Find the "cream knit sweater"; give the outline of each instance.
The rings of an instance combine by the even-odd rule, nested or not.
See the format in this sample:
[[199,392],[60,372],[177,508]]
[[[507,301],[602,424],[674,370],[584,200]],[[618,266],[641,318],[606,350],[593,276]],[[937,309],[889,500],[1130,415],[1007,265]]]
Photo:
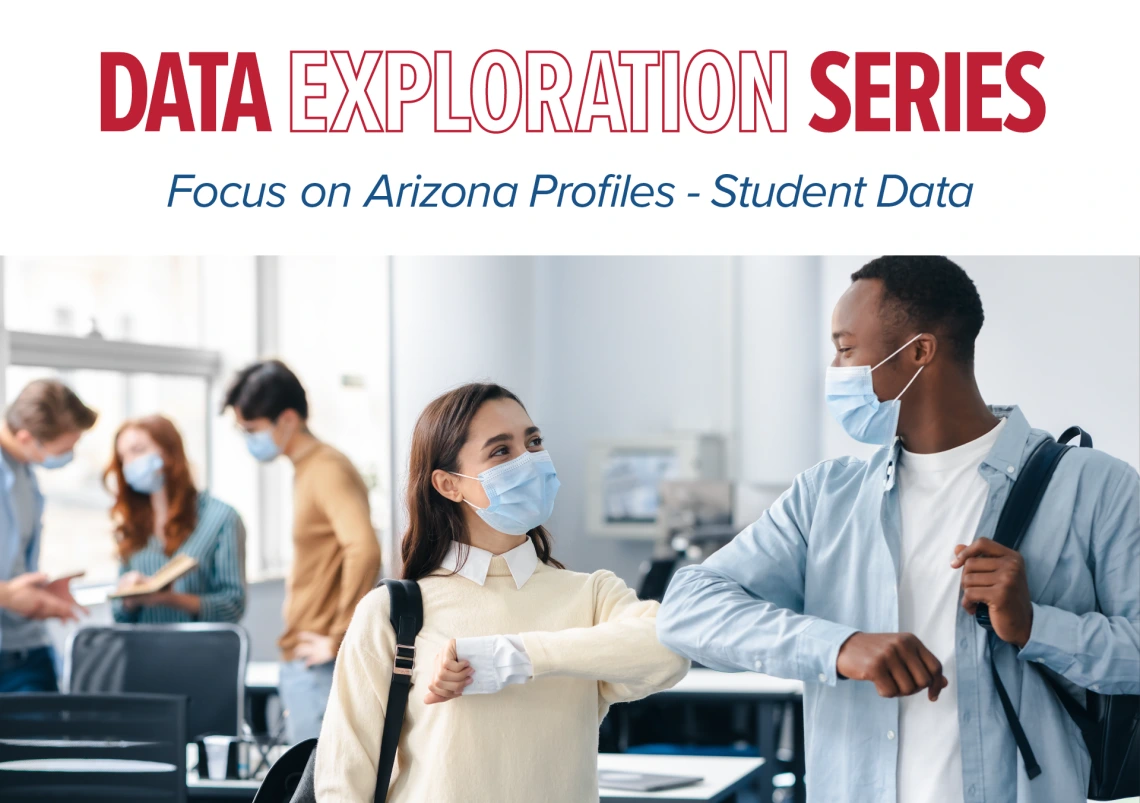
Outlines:
[[[521,589],[516,587],[503,557],[495,556],[483,587],[461,576],[434,575],[420,580],[425,622],[416,642],[416,666],[387,803],[587,803],[598,800],[597,757],[599,724],[612,703],[637,699],[673,685],[686,674],[689,662],[659,645],[655,625],[658,602],[642,601],[611,572],[577,573],[540,565]],[[372,803],[382,728],[392,669],[395,638],[390,622],[387,590],[377,589],[360,601],[337,657],[334,679],[316,755],[316,790],[318,803]],[[429,706],[423,703],[436,655],[451,638],[519,633],[534,667],[534,680],[492,694],[466,696]]]

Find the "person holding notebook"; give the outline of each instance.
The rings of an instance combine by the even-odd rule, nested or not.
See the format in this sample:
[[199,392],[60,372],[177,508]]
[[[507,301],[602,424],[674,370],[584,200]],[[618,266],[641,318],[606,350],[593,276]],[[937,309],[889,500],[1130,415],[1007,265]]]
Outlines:
[[[417,638],[411,692],[387,800],[391,803],[491,800],[575,803],[598,799],[597,753],[599,723],[613,703],[637,699],[674,685],[687,673],[688,661],[660,645],[656,633],[657,601],[642,601],[612,572],[579,573],[566,570],[552,555],[551,536],[543,526],[552,512],[559,481],[539,430],[515,394],[495,384],[468,384],[438,397],[421,413],[412,437],[407,496],[409,522],[402,541],[402,578],[418,581],[423,603],[423,626]],[[317,747],[315,770],[316,798],[324,803],[356,803],[373,800],[386,703],[393,671],[395,635],[389,621],[389,590],[381,587],[360,602],[338,655],[330,699]]]
[[244,613],[246,598],[244,567],[244,527],[235,509],[195,486],[180,434],[171,420],[155,414],[123,423],[115,438],[113,455],[104,475],[105,485],[115,498],[111,511],[120,563],[119,592],[144,585],[175,557],[191,558],[196,565],[165,588],[145,594],[112,599],[112,610],[116,622],[158,624],[192,622],[238,622]]

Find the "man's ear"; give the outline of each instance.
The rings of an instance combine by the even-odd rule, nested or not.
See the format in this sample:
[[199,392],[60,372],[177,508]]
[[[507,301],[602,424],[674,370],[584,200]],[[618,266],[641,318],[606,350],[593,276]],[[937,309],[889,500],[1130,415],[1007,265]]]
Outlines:
[[463,497],[456,480],[455,476],[441,469],[433,470],[431,479],[433,488],[445,498],[457,503],[461,502]]
[[933,361],[938,349],[938,344],[937,337],[932,334],[923,334],[911,344],[916,364],[923,367],[927,366]]
[[37,440],[27,429],[20,429],[14,433],[15,440],[25,449],[35,446],[37,444]]

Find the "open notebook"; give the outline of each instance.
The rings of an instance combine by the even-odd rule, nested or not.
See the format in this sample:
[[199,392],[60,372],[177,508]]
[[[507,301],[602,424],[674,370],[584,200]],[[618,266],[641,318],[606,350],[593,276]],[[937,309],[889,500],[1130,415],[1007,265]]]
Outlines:
[[143,584],[127,589],[110,593],[108,598],[119,598],[136,596],[158,592],[162,590],[193,569],[198,565],[198,561],[192,557],[185,555],[176,555]]
[[603,769],[598,771],[599,786],[603,788],[632,791],[647,792],[655,792],[678,788],[699,783],[703,780],[701,777],[664,775],[636,772]]

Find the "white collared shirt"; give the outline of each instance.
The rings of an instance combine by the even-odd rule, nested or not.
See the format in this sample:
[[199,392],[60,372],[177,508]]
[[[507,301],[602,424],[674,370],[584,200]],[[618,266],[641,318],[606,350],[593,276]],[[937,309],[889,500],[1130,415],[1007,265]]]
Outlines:
[[[459,661],[467,660],[474,671],[473,682],[463,690],[463,694],[487,694],[497,692],[507,685],[524,683],[533,676],[533,665],[518,634],[456,639],[456,650]],[[481,586],[485,584],[493,553],[474,546],[462,547],[453,541],[441,565],[442,569],[455,574]],[[531,577],[538,565],[538,557],[531,539],[527,538],[525,542],[501,555],[506,562],[517,589],[521,589]],[[460,564],[462,548],[467,550],[466,558]]]

